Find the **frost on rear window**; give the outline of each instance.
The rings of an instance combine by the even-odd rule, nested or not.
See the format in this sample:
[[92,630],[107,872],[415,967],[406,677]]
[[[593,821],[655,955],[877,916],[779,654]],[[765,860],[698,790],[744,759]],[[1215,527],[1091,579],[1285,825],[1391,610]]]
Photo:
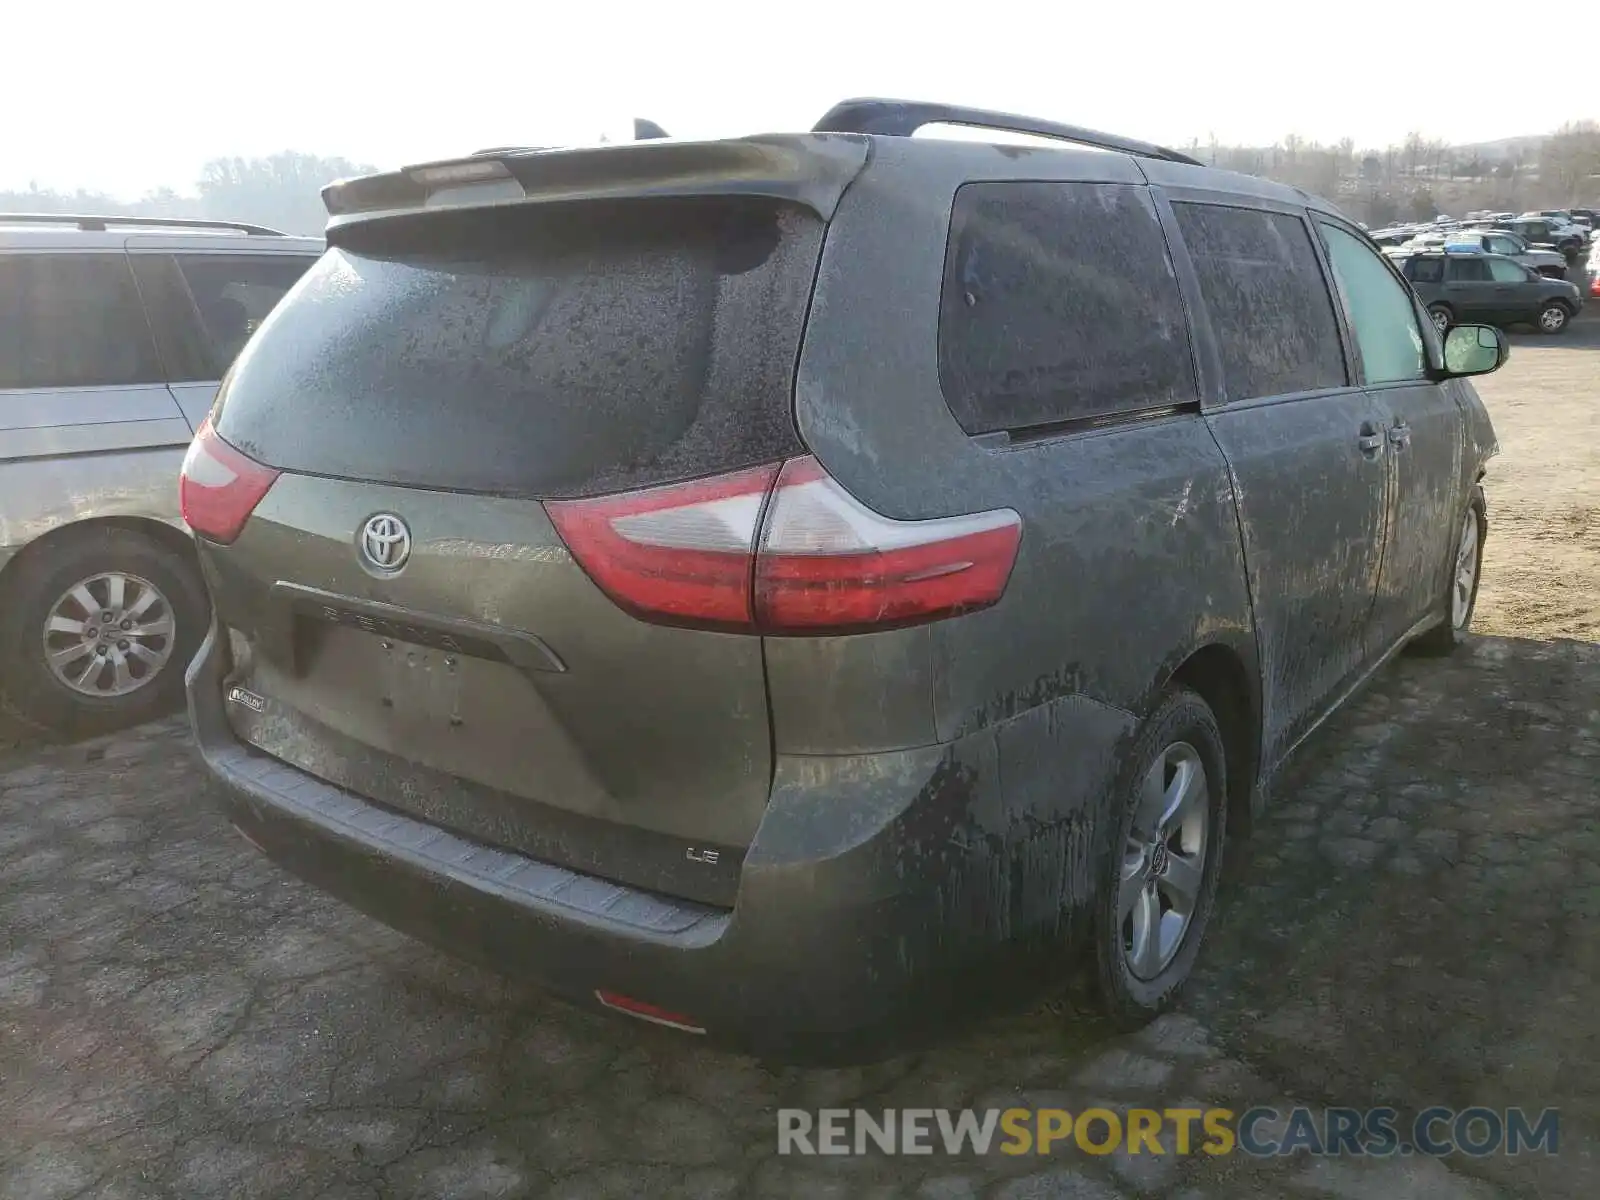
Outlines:
[[942,388],[953,413],[970,434],[1051,424],[1192,402],[1197,397],[1186,325],[1170,257],[1147,190],[1124,185],[1034,182],[966,184],[956,194],[941,303],[939,366]]
[[593,494],[735,469],[795,452],[791,380],[820,245],[820,222],[798,210],[763,203],[702,201],[596,206],[554,214],[484,213],[416,226],[412,238],[356,242],[329,251],[298,294],[281,308],[241,361],[229,386],[218,430],[243,449],[281,468],[447,489],[547,497]]

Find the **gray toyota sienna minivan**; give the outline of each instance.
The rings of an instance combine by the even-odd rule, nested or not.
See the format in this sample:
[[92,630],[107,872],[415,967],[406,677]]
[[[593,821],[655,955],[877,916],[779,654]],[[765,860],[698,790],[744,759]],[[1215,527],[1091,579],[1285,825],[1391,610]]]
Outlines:
[[[853,101],[806,134],[487,154],[343,182],[326,189],[329,251],[250,341],[189,454],[180,485],[216,614],[187,680],[196,738],[236,827],[285,866],[402,930],[575,999],[777,1059],[866,1059],[925,1039],[972,1011],[1024,1003],[1074,972],[1087,972],[1113,1020],[1138,1025],[1170,1005],[1200,951],[1225,841],[1259,812],[1285,756],[1355,688],[1403,645],[1449,651],[1471,617],[1486,520],[1479,482],[1496,443],[1468,376],[1499,367],[1507,348],[1496,330],[1461,325],[1440,338],[1405,282],[1359,229],[1317,198],[1131,140],[1004,115],[901,102]],[[1056,138],[1042,147],[911,137],[942,122]]]

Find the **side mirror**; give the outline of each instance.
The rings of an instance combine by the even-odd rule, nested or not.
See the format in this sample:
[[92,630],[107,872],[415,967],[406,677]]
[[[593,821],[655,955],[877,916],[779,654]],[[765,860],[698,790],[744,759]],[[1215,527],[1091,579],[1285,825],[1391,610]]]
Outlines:
[[1449,329],[1444,338],[1444,356],[1445,372],[1450,378],[1483,375],[1499,369],[1509,357],[1510,347],[1501,331],[1493,327],[1478,325],[1458,325]]

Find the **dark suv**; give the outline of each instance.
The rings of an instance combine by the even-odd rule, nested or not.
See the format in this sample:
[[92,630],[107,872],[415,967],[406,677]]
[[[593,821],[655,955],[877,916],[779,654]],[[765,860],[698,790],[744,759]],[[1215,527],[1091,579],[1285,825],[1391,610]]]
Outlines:
[[1547,245],[1552,246],[1564,255],[1570,264],[1583,254],[1586,242],[1580,227],[1548,217],[1525,217],[1495,223],[1494,229],[1514,232],[1527,243],[1534,246]]
[[1524,323],[1534,325],[1545,334],[1560,334],[1584,305],[1581,291],[1569,281],[1550,279],[1502,255],[1449,251],[1439,252],[1390,253],[1425,304],[1436,327],[1441,331],[1462,320],[1497,325]]
[[[1409,288],[1360,230],[1319,199],[1127,139],[995,114],[886,101],[850,101],[805,134],[473,156],[330,186],[329,252],[248,346],[186,463],[181,491],[215,603],[215,627],[188,674],[196,737],[238,829],[287,867],[413,935],[577,999],[774,1058],[847,1059],[888,1054],[975,1010],[1021,1004],[1074,971],[1088,971],[1115,1020],[1138,1025],[1169,1005],[1200,951],[1226,835],[1248,827],[1286,756],[1364,679],[1408,642],[1448,651],[1471,618],[1484,525],[1481,479],[1495,436],[1466,376],[1498,367],[1506,345],[1496,330],[1458,327],[1442,343]],[[1054,148],[910,137],[941,121],[1036,134]]]

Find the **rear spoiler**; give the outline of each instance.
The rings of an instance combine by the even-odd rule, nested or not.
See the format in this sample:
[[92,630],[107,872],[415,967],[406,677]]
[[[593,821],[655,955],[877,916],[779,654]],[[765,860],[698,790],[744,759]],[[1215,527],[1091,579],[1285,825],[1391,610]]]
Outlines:
[[[650,140],[666,138],[670,136],[661,126],[647,119],[635,118],[633,121],[634,141]],[[493,147],[473,152],[473,157],[490,156],[526,151],[559,149],[561,147],[537,147],[517,145]]]
[[670,140],[653,122],[637,121],[634,143],[563,149],[497,149],[329,184],[321,193],[329,215],[328,233],[350,225],[438,210],[589,200],[730,195],[754,196],[797,203],[828,219],[846,188],[866,163],[871,139],[860,135],[836,133],[773,135],[705,142]]

